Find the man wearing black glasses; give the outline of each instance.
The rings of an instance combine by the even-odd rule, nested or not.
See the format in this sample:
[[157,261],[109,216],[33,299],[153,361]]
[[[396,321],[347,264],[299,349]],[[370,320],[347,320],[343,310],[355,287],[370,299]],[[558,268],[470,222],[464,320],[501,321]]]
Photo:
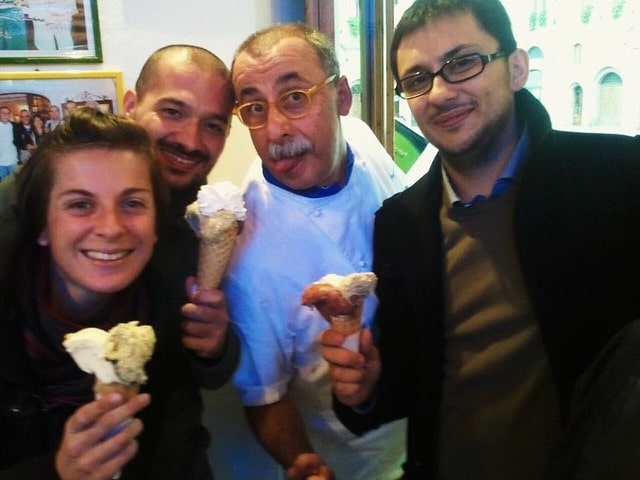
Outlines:
[[[275,26],[250,36],[238,49],[232,67],[232,80],[237,100],[235,114],[249,130],[259,158],[248,178],[246,191],[247,217],[224,287],[231,317],[242,341],[242,357],[234,381],[256,437],[285,470],[288,479],[310,479],[394,480],[400,475],[405,453],[405,420],[389,424],[361,438],[349,432],[333,414],[327,367],[318,350],[318,337],[328,324],[318,312],[300,304],[305,287],[328,273],[343,275],[372,269],[372,240],[374,214],[384,199],[404,188],[403,176],[369,128],[360,121],[346,116],[353,101],[347,79],[340,75],[334,49],[322,34],[298,23]],[[375,297],[365,305],[365,322],[370,323],[375,307]]]
[[397,26],[391,46],[391,62],[398,93],[406,99],[425,137],[440,150],[429,172],[408,190],[386,201],[376,216],[374,234],[374,270],[378,277],[377,337],[363,333],[360,354],[337,347],[344,337],[331,329],[323,334],[323,354],[330,363],[338,416],[353,430],[360,433],[395,418],[408,417],[408,456],[404,479],[599,479],[640,478],[640,323],[640,297],[636,280],[640,269],[640,138],[553,131],[545,108],[524,88],[529,71],[527,54],[516,46],[507,13],[498,0],[418,0],[406,12]]

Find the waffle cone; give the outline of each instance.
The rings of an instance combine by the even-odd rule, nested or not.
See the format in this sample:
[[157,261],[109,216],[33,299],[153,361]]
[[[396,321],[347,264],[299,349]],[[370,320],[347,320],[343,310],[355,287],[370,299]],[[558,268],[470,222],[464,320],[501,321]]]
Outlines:
[[94,386],[94,393],[96,398],[100,398],[112,393],[119,393],[124,396],[125,400],[129,400],[139,393],[140,388],[140,384],[134,383],[127,384],[114,382],[110,383],[104,383],[96,379]]
[[361,328],[362,307],[358,306],[352,315],[334,315],[330,317],[331,327],[346,336],[359,332]]
[[199,249],[198,273],[197,273],[199,288],[204,289],[218,288],[219,287],[227,266],[234,247],[238,231],[237,225],[216,236],[216,240],[211,240],[201,239]]

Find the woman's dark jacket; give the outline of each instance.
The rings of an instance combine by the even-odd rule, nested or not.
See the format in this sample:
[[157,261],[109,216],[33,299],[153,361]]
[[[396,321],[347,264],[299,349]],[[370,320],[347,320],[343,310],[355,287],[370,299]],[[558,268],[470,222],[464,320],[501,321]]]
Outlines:
[[[207,462],[208,434],[200,421],[203,408],[198,384],[194,377],[188,353],[181,345],[180,322],[172,312],[178,312],[175,297],[165,286],[153,266],[148,266],[138,283],[151,305],[147,321],[139,320],[152,325],[158,339],[153,356],[147,366],[148,381],[140,390],[151,395],[151,404],[137,416],[144,422],[144,430],[139,439],[140,449],[137,455],[123,470],[121,479],[211,479],[212,475]],[[15,292],[17,286],[5,281],[0,292],[0,479],[44,480],[57,478],[54,469],[54,455],[59,443],[64,422],[76,407],[46,404],[42,399],[37,378],[25,351],[22,328],[25,321],[34,319],[35,310],[18,301],[26,292]]]

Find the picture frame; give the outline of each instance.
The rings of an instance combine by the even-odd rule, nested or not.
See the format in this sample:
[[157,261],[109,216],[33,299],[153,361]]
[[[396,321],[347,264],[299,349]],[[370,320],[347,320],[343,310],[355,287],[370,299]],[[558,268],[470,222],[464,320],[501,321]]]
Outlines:
[[67,113],[67,109],[74,106],[91,105],[104,111],[119,115],[123,113],[122,106],[123,93],[122,72],[115,71],[53,72],[0,72],[0,105],[10,107],[13,121],[18,121],[20,111],[26,109],[33,115],[39,114],[46,121],[50,119],[52,107],[57,105],[63,120]]
[[0,2],[0,64],[102,63],[102,49],[98,13],[97,0],[12,0]]

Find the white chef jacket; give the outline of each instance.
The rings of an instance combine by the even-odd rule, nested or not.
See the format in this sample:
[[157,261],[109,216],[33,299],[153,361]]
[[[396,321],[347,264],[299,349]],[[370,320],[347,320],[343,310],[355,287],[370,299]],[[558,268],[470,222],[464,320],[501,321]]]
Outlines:
[[[232,321],[241,339],[241,361],[233,380],[244,405],[257,406],[276,402],[288,392],[305,422],[306,430],[314,448],[334,471],[338,479],[361,480],[382,480],[399,478],[405,449],[405,420],[394,422],[360,437],[353,436],[339,421],[332,410],[331,386],[327,374],[327,364],[320,355],[318,337],[329,325],[315,309],[301,305],[300,300],[305,287],[328,273],[344,275],[354,272],[363,272],[372,270],[372,242],[374,215],[384,199],[405,188],[404,176],[365,123],[350,117],[342,117],[343,133],[354,155],[354,163],[349,182],[336,194],[320,198],[308,198],[282,189],[265,181],[258,158],[251,168],[246,183],[245,197],[247,217],[223,285]],[[365,302],[363,320],[368,327],[371,323],[377,301],[372,294]]]

